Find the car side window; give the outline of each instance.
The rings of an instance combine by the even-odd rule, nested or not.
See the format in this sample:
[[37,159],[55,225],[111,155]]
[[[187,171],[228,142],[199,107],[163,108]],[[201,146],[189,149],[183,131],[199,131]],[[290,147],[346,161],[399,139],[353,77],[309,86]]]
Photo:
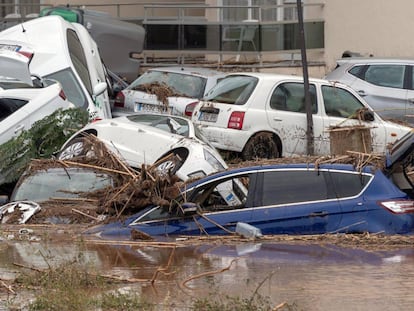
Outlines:
[[255,206],[263,206],[311,201],[324,200],[335,197],[332,191],[328,186],[329,184],[327,181],[327,172],[318,171],[313,169],[311,170],[291,170],[267,172],[263,174],[262,189],[260,199],[255,201]]
[[379,86],[395,88],[404,88],[405,65],[369,65],[365,73],[365,76],[364,80],[375,85]]
[[[278,85],[272,94],[270,101],[270,106],[272,109],[279,110],[305,113],[306,111],[304,89],[304,83],[297,83],[289,82]],[[312,106],[312,112],[314,115],[317,111],[317,105],[315,85],[309,85],[309,89]]]
[[4,98],[0,98],[0,121],[4,120],[6,118],[22,107],[27,104],[28,101],[17,99]]
[[353,94],[346,90],[341,88],[331,86],[324,85],[322,88],[322,94],[325,107],[325,111],[328,116],[336,117],[351,118],[357,116],[357,111],[365,107]]
[[67,32],[68,49],[69,51],[70,57],[75,68],[85,86],[90,94],[92,94],[92,85],[87,62],[84,50],[82,45],[76,33],[72,30],[68,29]]
[[351,172],[347,173],[341,172],[331,172],[330,175],[336,196],[339,198],[349,197],[358,195],[368,183],[371,179],[372,175],[363,174]]
[[250,179],[249,176],[238,176],[230,179],[222,180],[216,183],[212,183],[205,187],[199,188],[192,192],[190,201],[199,204],[203,211],[215,211],[233,209],[246,207],[246,203],[248,198],[248,191]]

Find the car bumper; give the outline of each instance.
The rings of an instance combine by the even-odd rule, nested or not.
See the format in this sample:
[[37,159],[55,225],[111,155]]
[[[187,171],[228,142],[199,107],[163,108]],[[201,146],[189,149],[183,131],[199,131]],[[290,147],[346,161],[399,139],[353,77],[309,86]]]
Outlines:
[[223,128],[203,126],[200,129],[202,133],[209,141],[214,147],[218,149],[239,152],[241,152],[251,135],[249,132],[238,130]]

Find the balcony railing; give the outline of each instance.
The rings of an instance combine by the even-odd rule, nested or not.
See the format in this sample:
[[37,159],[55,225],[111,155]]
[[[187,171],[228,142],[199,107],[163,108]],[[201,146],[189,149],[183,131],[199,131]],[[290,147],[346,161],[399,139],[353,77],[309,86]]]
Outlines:
[[[248,58],[262,64],[263,60],[277,54],[286,55],[300,53],[299,31],[296,8],[296,4],[269,6],[208,6],[200,4],[164,4],[160,5],[147,3],[125,4],[87,4],[80,6],[93,10],[104,11],[123,20],[140,24],[146,29],[146,36],[142,55],[145,63],[147,58],[156,55],[177,55],[177,62],[184,63],[186,57],[206,55],[218,55],[220,63],[227,58],[235,58],[237,62],[242,57]],[[303,3],[304,26],[307,50],[324,51],[324,35],[323,4],[309,4]],[[4,27],[6,22],[25,20],[23,16],[19,18],[3,20]],[[29,12],[23,5],[19,5],[19,12]],[[35,5],[28,5],[31,13],[34,9]],[[38,5],[39,9],[46,7]]]

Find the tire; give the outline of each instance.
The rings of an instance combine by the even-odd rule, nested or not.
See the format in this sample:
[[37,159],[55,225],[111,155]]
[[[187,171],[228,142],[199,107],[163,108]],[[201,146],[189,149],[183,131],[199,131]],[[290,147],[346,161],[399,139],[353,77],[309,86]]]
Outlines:
[[67,160],[72,159],[78,157],[86,156],[90,155],[90,153],[94,151],[90,150],[85,149],[85,138],[81,137],[76,137],[69,142],[64,149],[59,152],[57,156],[58,160]]
[[156,161],[156,167],[158,174],[163,175],[161,176],[171,175],[175,175],[176,173],[181,167],[184,163],[186,158],[187,158],[188,152],[183,152],[175,151],[167,154]]
[[259,133],[249,139],[244,148],[241,155],[244,160],[254,160],[262,158],[269,159],[281,157],[279,151],[277,144],[273,138],[273,133]]

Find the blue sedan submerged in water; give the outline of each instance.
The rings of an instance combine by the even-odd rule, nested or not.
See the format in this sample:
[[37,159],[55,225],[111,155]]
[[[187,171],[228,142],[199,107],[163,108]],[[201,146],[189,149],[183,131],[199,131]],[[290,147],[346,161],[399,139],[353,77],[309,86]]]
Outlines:
[[187,185],[178,198],[168,207],[150,206],[125,220],[98,226],[88,231],[103,237],[113,238],[130,235],[133,230],[155,236],[186,235],[219,235],[235,233],[237,224],[247,224],[256,228],[263,234],[313,234],[336,233],[360,233],[409,234],[414,233],[414,188],[407,172],[413,163],[413,134],[409,133],[387,155],[384,168],[369,166],[357,168],[349,164],[330,164],[316,165],[307,163],[299,164],[280,164],[244,167],[225,171],[206,177]]

